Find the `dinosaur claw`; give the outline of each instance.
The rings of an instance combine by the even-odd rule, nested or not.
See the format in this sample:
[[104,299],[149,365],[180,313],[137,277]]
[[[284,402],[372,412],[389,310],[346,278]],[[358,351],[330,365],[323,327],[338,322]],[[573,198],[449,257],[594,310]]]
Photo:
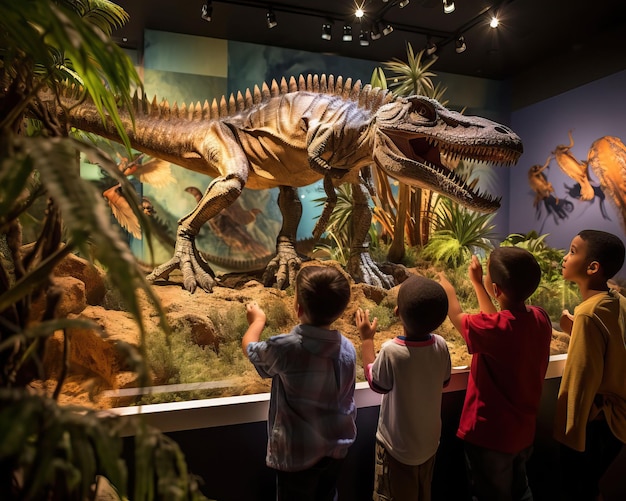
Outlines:
[[351,255],[348,265],[348,270],[350,274],[356,281],[383,288],[390,289],[396,285],[393,277],[384,273],[372,259],[368,252],[364,251]]

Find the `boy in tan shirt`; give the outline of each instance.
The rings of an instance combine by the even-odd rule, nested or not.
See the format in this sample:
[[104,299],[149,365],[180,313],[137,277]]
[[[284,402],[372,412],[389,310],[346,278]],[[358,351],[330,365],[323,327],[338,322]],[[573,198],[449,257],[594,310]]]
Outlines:
[[626,298],[608,288],[607,282],[623,267],[625,251],[624,245],[618,237],[606,232],[594,230],[583,230],[573,239],[568,254],[563,258],[562,272],[564,279],[578,284],[583,301],[576,308],[573,316],[565,310],[561,319],[562,330],[571,334],[568,355],[560,387],[555,418],[555,437],[561,444],[562,494],[566,500],[596,500],[601,490],[603,501],[626,499],[626,466],[623,459],[615,460],[622,450],[621,459],[626,455],[626,333]]

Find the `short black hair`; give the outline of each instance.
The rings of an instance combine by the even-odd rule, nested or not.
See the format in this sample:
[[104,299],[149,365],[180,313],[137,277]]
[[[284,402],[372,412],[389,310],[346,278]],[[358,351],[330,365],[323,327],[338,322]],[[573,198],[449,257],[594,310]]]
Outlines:
[[596,261],[599,263],[604,276],[607,280],[613,277],[620,270],[624,263],[625,255],[625,248],[622,240],[615,235],[604,231],[588,229],[578,233],[581,239],[587,243],[587,257],[589,261]]
[[430,279],[420,276],[412,275],[400,285],[397,298],[398,314],[407,333],[417,335],[430,333],[442,324],[448,313],[448,300],[444,289],[440,284]]
[[489,270],[491,281],[496,284],[513,301],[524,301],[529,298],[537,288],[541,279],[541,269],[534,255],[527,250],[519,247],[511,246],[505,246],[494,249],[489,256]]
[[307,314],[312,325],[317,326],[329,325],[341,315],[347,306],[350,299],[350,284],[348,280],[337,268],[311,265],[301,268],[296,278],[296,287],[297,301]]

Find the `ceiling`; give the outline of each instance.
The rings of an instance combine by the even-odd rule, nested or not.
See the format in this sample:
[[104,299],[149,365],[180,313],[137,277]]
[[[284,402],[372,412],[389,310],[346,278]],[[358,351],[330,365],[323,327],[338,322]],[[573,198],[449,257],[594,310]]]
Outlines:
[[[425,47],[429,36],[438,46],[438,59],[431,69],[436,72],[452,73],[500,80],[511,79],[534,68],[543,68],[542,72],[553,70],[557,76],[568,65],[586,63],[589,72],[604,72],[600,66],[607,65],[606,74],[626,67],[626,53],[624,35],[626,31],[626,1],[619,0],[455,0],[455,12],[448,14],[443,13],[442,0],[411,0],[401,9],[399,0],[361,0],[365,16],[360,22],[354,17],[355,0],[284,0],[267,2],[254,0],[212,0],[212,20],[208,22],[200,17],[204,0],[153,0],[149,2],[133,0],[114,0],[130,14],[130,21],[113,35],[120,44],[133,48],[141,48],[143,29],[158,30],[254,43],[384,62],[396,58],[406,61],[406,44],[410,43],[416,52]],[[393,32],[362,47],[359,43],[359,32],[362,26],[370,33],[375,26],[385,27],[388,23],[394,27]],[[343,23],[352,24],[353,42],[342,42]],[[266,13],[270,5],[276,15],[277,27],[267,28]],[[467,49],[462,53],[455,53],[455,40],[460,34],[465,38]],[[321,39],[322,24],[332,22],[332,40]],[[494,13],[500,18],[500,27],[492,30],[487,23]]]

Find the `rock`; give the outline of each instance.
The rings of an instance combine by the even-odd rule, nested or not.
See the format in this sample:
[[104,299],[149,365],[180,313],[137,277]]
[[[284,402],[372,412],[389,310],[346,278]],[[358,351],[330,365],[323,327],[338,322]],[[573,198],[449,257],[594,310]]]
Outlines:
[[53,273],[56,277],[71,277],[81,280],[85,285],[85,294],[88,304],[93,305],[99,305],[104,298],[106,291],[104,277],[105,279],[105,273],[84,259],[73,254],[70,254],[64,259],[54,268]]

